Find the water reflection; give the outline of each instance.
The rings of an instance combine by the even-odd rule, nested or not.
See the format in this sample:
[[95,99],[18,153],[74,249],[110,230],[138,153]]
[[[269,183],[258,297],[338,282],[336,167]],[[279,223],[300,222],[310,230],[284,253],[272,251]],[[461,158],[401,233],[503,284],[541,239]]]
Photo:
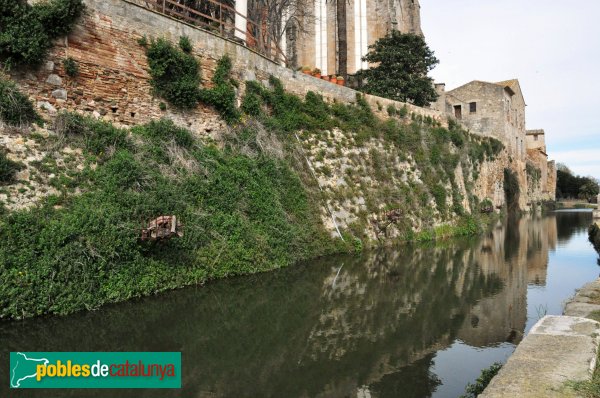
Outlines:
[[[542,287],[546,285],[549,253],[555,250],[559,239],[567,239],[586,227],[590,217],[560,215],[544,218],[514,220],[508,228],[500,224],[482,239],[447,243],[441,247],[403,247],[366,253],[360,256],[337,256],[276,272],[210,284],[206,287],[187,289],[72,317],[39,319],[16,323],[0,323],[3,363],[8,363],[8,351],[182,351],[184,374],[182,391],[143,391],[144,396],[259,397],[427,397],[443,390],[444,374],[432,372],[436,354],[460,341],[479,350],[508,342],[510,347],[521,340],[526,329],[528,285]],[[458,396],[477,365],[470,365],[468,359],[449,356],[466,371],[455,371],[461,390],[450,392]],[[99,392],[81,390],[74,392],[58,390],[53,396],[107,396]],[[110,396],[141,396],[140,392],[112,390]],[[0,367],[0,380],[8,380],[7,368]],[[46,396],[44,392],[28,390],[26,396]]]

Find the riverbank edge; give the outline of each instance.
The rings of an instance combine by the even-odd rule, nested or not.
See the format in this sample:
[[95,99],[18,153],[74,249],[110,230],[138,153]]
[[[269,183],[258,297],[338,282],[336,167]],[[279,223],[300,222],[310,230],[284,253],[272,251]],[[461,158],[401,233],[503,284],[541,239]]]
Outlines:
[[600,278],[579,288],[575,295],[566,302],[562,316],[546,316],[536,323],[511,356],[495,378],[494,377],[480,398],[537,397],[584,397],[591,396],[588,391],[595,390],[599,381],[597,370],[600,336]]

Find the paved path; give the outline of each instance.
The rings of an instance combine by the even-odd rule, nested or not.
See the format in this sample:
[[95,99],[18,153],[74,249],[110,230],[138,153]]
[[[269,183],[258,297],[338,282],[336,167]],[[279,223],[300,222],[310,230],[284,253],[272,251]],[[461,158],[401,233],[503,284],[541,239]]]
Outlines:
[[595,367],[596,353],[600,331],[600,323],[586,318],[566,316],[546,316],[539,321],[520,344],[496,377],[495,376],[480,398],[547,398],[558,397],[562,398],[577,397],[574,391],[564,384],[568,381],[582,381],[589,380]]

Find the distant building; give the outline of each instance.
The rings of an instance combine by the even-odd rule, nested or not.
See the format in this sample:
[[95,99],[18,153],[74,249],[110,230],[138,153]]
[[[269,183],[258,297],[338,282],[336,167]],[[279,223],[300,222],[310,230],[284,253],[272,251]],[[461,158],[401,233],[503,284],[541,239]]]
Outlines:
[[541,176],[538,180],[540,196],[530,197],[534,201],[555,199],[556,169],[554,160],[549,162],[546,147],[544,130],[526,130],[526,104],[518,79],[506,80],[508,81],[495,82],[473,81],[450,91],[445,91],[445,84],[435,84],[436,91],[440,96],[432,108],[445,112],[448,116],[456,119],[472,133],[482,136],[495,138],[502,142],[512,159],[531,164],[541,172]]
[[[511,80],[494,83],[479,81],[473,81],[450,91],[445,92],[445,112],[455,117],[473,133],[483,136],[494,137],[503,143],[511,155],[520,159],[524,159],[526,155],[526,129],[525,110],[526,104],[518,80]],[[439,108],[441,104],[435,105]]]
[[537,130],[527,130],[526,135],[526,145],[528,158],[541,172],[541,176],[540,183],[542,191],[543,199],[548,200],[555,200],[556,174],[556,167],[554,161],[548,161],[548,156],[546,151],[545,132],[542,128]]

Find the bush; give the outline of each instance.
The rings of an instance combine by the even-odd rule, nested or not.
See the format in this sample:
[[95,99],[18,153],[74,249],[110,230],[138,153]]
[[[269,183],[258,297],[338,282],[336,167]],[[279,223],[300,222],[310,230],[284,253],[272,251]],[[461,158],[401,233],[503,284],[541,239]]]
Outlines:
[[55,38],[68,34],[84,10],[83,0],[52,0],[45,2],[40,2],[32,6],[24,1],[8,0],[0,0],[0,59],[9,68],[20,65],[29,66],[39,65],[44,59]]
[[0,184],[9,184],[15,181],[15,174],[24,167],[22,164],[12,161],[8,159],[4,151],[0,150]]
[[234,83],[230,75],[232,66],[231,59],[226,55],[219,59],[215,73],[212,80],[214,84],[214,88],[201,90],[199,96],[200,100],[216,108],[225,121],[229,123],[235,122],[240,116],[235,104],[236,96]]
[[63,66],[67,75],[71,77],[76,77],[79,73],[79,69],[78,65],[74,59],[70,57],[69,57],[63,60]]
[[5,123],[12,126],[18,126],[31,124],[31,123],[40,121],[40,117],[35,110],[32,103],[25,95],[20,92],[14,82],[3,78],[0,75],[0,120]]
[[479,376],[474,384],[469,383],[466,388],[466,394],[460,397],[463,398],[475,398],[479,396],[483,392],[490,382],[494,376],[496,376],[502,367],[502,363],[494,363],[488,369],[483,369],[480,376]]
[[181,50],[188,54],[192,52],[193,48],[193,46],[188,36],[181,36],[179,42],[179,46]]
[[200,79],[199,65],[196,59],[190,54],[186,53],[175,47],[167,40],[162,37],[151,42],[146,52],[150,69],[151,83],[156,94],[165,99],[176,107],[182,109],[190,109],[196,107],[200,92]]

